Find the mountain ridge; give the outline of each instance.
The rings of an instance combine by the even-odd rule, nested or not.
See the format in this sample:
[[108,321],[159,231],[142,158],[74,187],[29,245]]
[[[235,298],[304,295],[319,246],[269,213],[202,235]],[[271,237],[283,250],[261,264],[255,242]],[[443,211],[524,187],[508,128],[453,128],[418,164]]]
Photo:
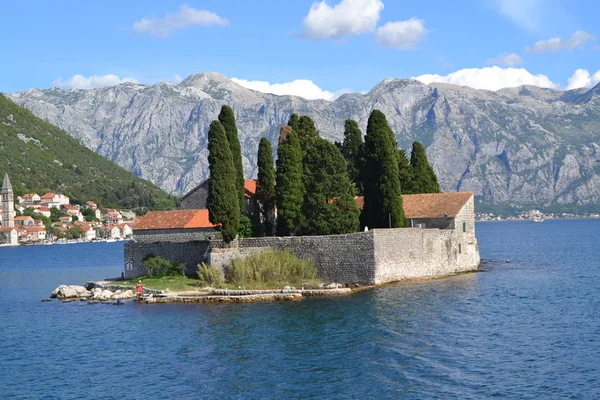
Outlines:
[[11,99],[40,117],[62,128],[90,148],[172,193],[182,194],[196,185],[208,175],[206,136],[210,122],[217,117],[221,105],[228,104],[234,109],[240,134],[246,176],[256,174],[256,152],[260,138],[266,135],[276,146],[279,127],[286,123],[291,113],[305,114],[313,118],[322,136],[332,141],[342,139],[344,120],[350,118],[355,119],[364,133],[369,114],[375,107],[385,113],[400,147],[408,148],[414,139],[423,142],[443,189],[473,191],[488,203],[512,206],[567,207],[571,206],[596,207],[600,204],[600,85],[590,89],[565,91],[527,86],[488,91],[442,83],[424,84],[414,79],[385,78],[365,94],[347,93],[334,100],[307,100],[297,96],[280,96],[247,89],[218,73],[192,74],[178,84],[159,83],[154,85],[128,83],[112,87],[86,90],[36,89],[9,95]]

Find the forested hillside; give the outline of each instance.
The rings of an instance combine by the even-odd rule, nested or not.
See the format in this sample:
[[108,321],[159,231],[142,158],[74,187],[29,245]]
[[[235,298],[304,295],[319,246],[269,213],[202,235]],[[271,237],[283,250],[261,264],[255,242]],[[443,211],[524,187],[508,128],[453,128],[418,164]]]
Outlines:
[[175,207],[175,199],[151,183],[138,177],[85,147],[65,132],[42,120],[0,95],[0,177],[7,171],[11,179],[16,197],[25,193],[36,192],[40,195],[49,191],[59,192],[71,197],[71,201],[76,203],[93,200],[106,207],[165,209]]

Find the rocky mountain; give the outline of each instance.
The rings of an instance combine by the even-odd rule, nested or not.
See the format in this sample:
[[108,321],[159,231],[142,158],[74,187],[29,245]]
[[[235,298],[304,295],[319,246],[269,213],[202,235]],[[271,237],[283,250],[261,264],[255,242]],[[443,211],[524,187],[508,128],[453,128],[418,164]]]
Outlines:
[[249,90],[216,73],[193,74],[177,85],[161,83],[152,86],[128,83],[113,87],[88,90],[32,89],[10,95],[10,99],[47,121],[63,129],[91,149],[172,193],[183,194],[207,177],[207,132],[210,122],[217,117],[222,104],[229,104],[235,110],[247,176],[255,175],[256,153],[260,138],[266,136],[276,145],[277,132],[293,112],[313,117],[322,136],[330,140],[342,140],[344,119],[355,118],[364,132],[370,111],[377,108],[386,114],[400,146],[408,148],[414,139],[423,142],[444,191],[475,191],[483,203],[499,206],[567,209],[571,207],[600,209],[600,85],[592,89],[579,89],[566,92],[529,86],[499,90],[495,92],[443,84],[425,85],[415,80],[385,79],[366,94],[344,94],[335,101],[309,100],[293,96],[278,96]]

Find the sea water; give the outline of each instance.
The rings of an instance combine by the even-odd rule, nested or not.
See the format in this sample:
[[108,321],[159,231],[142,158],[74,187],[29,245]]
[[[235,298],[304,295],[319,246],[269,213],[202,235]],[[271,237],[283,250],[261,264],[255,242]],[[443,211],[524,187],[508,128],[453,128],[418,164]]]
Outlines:
[[119,276],[123,267],[123,244],[105,243],[0,248],[0,399],[93,399],[216,398],[220,399],[351,398],[455,399],[520,398],[600,398],[600,220],[570,220],[566,221],[478,223],[476,229],[483,263],[481,272],[416,283],[395,284],[338,298],[316,298],[299,301],[249,304],[185,304],[143,305],[131,303],[119,307],[101,304],[42,302],[58,284],[82,284],[86,281]]

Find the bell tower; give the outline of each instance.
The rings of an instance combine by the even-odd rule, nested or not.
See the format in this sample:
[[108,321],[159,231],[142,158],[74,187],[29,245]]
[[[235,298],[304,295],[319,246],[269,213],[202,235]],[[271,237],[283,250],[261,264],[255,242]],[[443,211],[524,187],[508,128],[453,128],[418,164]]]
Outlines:
[[14,202],[12,186],[9,179],[8,174],[5,174],[1,192],[2,204],[2,228],[14,228],[14,218],[15,214],[14,207]]

